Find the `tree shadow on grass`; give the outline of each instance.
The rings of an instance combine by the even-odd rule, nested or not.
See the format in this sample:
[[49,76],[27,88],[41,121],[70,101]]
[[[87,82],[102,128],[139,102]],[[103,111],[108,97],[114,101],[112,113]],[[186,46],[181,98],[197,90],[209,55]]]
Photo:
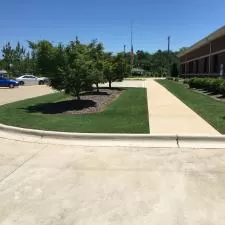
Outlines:
[[97,103],[91,100],[65,100],[67,101],[62,101],[54,103],[46,103],[38,104],[33,106],[29,106],[26,108],[22,108],[24,109],[29,113],[35,113],[52,114],[56,114],[63,113],[69,111],[76,111],[83,110],[90,107],[95,107]]
[[108,91],[121,91],[125,90],[125,88],[117,87],[107,88],[109,87],[99,87],[99,92],[95,91],[97,90],[92,91],[88,91],[81,93],[81,96],[94,95],[101,95],[99,96],[104,95],[108,95],[112,94]]

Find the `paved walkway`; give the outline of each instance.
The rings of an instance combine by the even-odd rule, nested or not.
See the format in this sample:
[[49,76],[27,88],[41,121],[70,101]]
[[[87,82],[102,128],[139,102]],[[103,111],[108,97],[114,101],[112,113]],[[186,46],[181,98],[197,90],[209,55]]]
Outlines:
[[164,133],[172,134],[170,133],[177,134],[210,134],[212,135],[220,133],[217,131],[210,125],[198,115],[194,112],[181,101],[161,85],[152,79],[146,79],[146,83],[148,98],[149,121],[150,125],[150,132],[154,134],[160,134]]

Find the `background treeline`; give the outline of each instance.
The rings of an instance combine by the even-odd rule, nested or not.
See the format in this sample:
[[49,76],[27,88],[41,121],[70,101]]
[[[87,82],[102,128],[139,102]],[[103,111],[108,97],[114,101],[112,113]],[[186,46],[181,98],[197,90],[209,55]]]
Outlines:
[[[18,41],[17,46],[13,48],[10,43],[10,42],[3,46],[2,51],[1,49],[2,55],[0,59],[0,69],[6,69],[11,76],[17,76],[21,74],[28,73],[39,75],[43,75],[47,72],[39,69],[39,65],[40,66],[37,62],[37,48],[42,46],[43,43],[48,43],[48,47],[66,47],[61,44],[54,46],[51,42],[47,41],[42,41],[35,43],[28,40],[28,49],[24,48]],[[134,55],[134,68],[140,68],[145,70],[144,76],[165,76],[170,75],[177,76],[179,72],[179,60],[177,56],[179,52],[169,52],[160,50],[152,54],[146,51],[138,50]],[[126,65],[130,70],[130,60],[131,56],[130,52],[125,53],[123,52],[117,53],[116,55],[108,52],[105,52],[103,44],[101,44],[101,49],[107,57],[106,58],[112,57],[118,61],[123,59]],[[92,41],[92,44],[97,43],[97,41]],[[137,74],[133,74],[134,76],[139,75]],[[41,71],[44,74],[40,74]]]
[[[96,40],[94,40],[89,43],[82,43],[77,39],[66,45],[60,44],[54,44],[46,40],[36,42],[28,41],[28,47],[27,49],[18,42],[16,46],[12,47],[10,42],[3,46],[2,50],[2,57],[0,61],[0,69],[3,69],[7,71],[10,77],[16,77],[25,74],[31,74],[48,77],[52,87],[58,90],[64,90],[68,93],[71,93],[79,98],[81,91],[86,90],[91,90],[93,86],[96,86],[97,91],[99,91],[99,84],[102,83],[108,82],[110,89],[113,81],[121,81],[125,77],[131,76],[131,53],[120,52],[116,54],[105,51],[104,45]],[[177,76],[179,66],[177,52],[169,52],[160,50],[153,54],[142,51],[137,51],[134,55],[134,61],[133,68],[139,68],[144,69],[145,73],[140,76],[166,76],[172,74],[173,76]],[[139,74],[132,74],[133,76],[137,76]]]

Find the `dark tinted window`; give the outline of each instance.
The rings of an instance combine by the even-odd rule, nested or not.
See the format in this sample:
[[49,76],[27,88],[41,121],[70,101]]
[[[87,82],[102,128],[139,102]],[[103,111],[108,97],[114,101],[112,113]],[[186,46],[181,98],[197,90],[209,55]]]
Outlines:
[[214,55],[213,58],[213,72],[216,73],[218,72],[218,66],[219,68],[218,59],[218,55]]

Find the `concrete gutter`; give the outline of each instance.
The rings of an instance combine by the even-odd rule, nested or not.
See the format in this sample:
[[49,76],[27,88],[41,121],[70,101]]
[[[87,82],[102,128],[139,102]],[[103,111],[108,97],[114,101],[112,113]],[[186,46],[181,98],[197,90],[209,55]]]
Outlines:
[[0,138],[10,139],[20,141],[55,144],[73,145],[96,146],[117,146],[140,147],[150,147],[169,148],[167,147],[176,148],[225,148],[225,135],[188,135],[166,134],[116,134],[112,133],[108,134],[94,133],[77,133],[63,132],[49,131],[29,129],[16,127],[0,124]]
[[212,149],[216,148],[223,149],[225,150],[225,135],[193,135],[195,136],[187,135],[178,135],[178,141],[179,147],[184,148],[208,148]]

